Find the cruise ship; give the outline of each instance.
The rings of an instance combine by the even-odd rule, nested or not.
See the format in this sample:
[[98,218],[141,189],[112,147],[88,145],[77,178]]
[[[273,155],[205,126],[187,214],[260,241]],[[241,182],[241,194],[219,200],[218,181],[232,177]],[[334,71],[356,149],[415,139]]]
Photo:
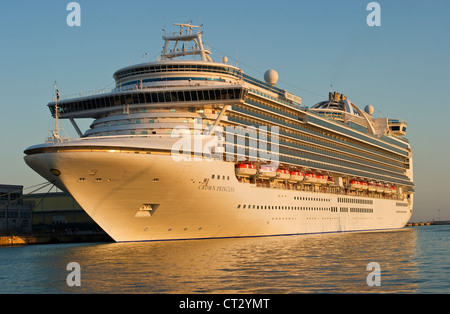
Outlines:
[[[189,24],[174,24],[174,32],[164,32],[164,49],[158,60],[121,68],[114,73],[115,87],[109,90],[64,97],[57,91],[48,106],[56,122],[55,129],[44,143],[26,148],[24,160],[31,168],[59,188],[70,193],[89,215],[117,242],[149,241],[272,236],[388,230],[403,228],[412,216],[414,191],[412,153],[409,141],[405,138],[407,122],[396,119],[373,117],[374,108],[369,105],[361,109],[342,93],[332,92],[319,103],[306,107],[299,96],[277,86],[278,73],[269,69],[261,79],[250,76],[223,56],[220,62],[213,62],[211,50],[202,43],[202,27]],[[59,119],[69,119],[80,137],[75,139],[62,136],[58,125]],[[83,118],[93,119],[89,129],[83,133],[76,122]]]

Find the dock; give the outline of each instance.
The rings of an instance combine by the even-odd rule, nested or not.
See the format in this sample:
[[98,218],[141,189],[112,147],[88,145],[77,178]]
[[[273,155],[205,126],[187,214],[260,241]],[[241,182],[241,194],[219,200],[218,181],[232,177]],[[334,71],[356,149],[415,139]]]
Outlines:
[[410,222],[406,224],[407,227],[416,226],[422,226],[439,225],[450,225],[450,221],[432,221],[430,222]]
[[74,243],[104,242],[114,242],[107,234],[101,233],[96,234],[81,234],[67,235],[69,234],[53,235],[49,234],[45,235],[20,235],[0,236],[0,247],[7,247],[28,245],[43,244],[51,244]]

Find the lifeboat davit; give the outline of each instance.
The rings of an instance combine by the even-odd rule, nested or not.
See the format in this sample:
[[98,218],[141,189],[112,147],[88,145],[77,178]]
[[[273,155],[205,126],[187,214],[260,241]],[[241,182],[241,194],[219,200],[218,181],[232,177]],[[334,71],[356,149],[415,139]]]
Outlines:
[[261,166],[260,170],[259,171],[259,176],[257,176],[261,179],[271,179],[276,177],[277,176],[277,172],[276,171],[273,167],[267,166]]
[[244,177],[250,177],[256,175],[257,171],[256,166],[252,164],[248,163],[240,163],[235,165],[235,172],[237,176]]
[[393,193],[392,192],[391,186],[390,186],[386,184],[385,186],[384,184],[384,193],[389,194]]
[[290,179],[290,172],[288,170],[284,169],[278,169],[276,170],[277,178],[278,179],[282,180],[286,180]]
[[303,173],[299,171],[291,171],[290,173],[290,177],[289,181],[292,182],[299,182],[303,181],[304,177]]
[[334,178],[332,176],[328,176],[326,184],[327,183],[329,185],[334,185],[335,183]]

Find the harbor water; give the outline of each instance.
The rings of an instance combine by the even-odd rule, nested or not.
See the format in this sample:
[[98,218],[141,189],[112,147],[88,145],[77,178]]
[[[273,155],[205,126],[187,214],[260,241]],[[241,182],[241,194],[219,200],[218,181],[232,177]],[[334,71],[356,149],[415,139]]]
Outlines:
[[[320,293],[450,293],[450,225],[410,227],[398,231],[311,235],[297,236],[141,243],[100,243],[36,245],[13,247],[0,247],[0,294],[93,293],[202,294],[273,294]],[[79,280],[78,285],[70,284],[71,277]],[[67,266],[75,262],[79,267],[71,268]],[[378,269],[367,266],[378,265]]]

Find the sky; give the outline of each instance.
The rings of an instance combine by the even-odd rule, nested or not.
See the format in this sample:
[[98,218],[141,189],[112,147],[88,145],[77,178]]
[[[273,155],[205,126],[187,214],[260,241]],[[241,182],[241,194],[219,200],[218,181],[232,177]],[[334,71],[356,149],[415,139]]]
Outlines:
[[[415,204],[412,221],[450,220],[450,203],[447,198],[450,175],[449,104],[450,80],[450,0],[419,1],[394,0],[378,1],[380,12],[380,26],[368,26],[367,17],[374,12],[367,10],[368,0],[269,1],[265,0],[224,1],[208,0],[172,1],[134,0],[123,1],[79,0],[81,26],[70,27],[67,22],[69,0],[2,1],[0,10],[0,184],[22,184],[25,188],[45,181],[25,164],[23,151],[30,146],[44,142],[55,125],[47,106],[51,100],[55,80],[62,96],[114,86],[113,73],[120,68],[145,61],[146,52],[150,61],[159,56],[163,48],[162,29],[175,30],[172,23],[185,23],[190,20],[197,25],[203,24],[204,42],[211,45],[213,59],[218,62],[225,56],[248,74],[262,79],[265,70],[274,69],[280,74],[277,86],[302,97],[303,105],[310,106],[328,98],[328,92],[337,91],[344,94],[361,108],[369,104],[375,107],[374,116],[402,119],[408,123],[407,136],[412,145],[414,157]],[[70,136],[77,137],[70,123],[64,121],[63,126]],[[92,121],[78,121],[84,132]]]

